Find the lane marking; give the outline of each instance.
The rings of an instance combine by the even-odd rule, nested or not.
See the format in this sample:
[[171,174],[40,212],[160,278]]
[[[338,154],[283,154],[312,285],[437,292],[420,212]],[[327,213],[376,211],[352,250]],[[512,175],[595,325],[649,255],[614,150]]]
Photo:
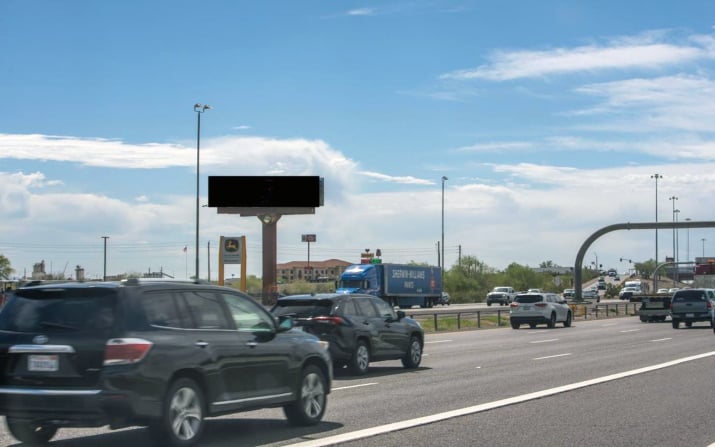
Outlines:
[[541,340],[531,341],[528,343],[534,344],[539,343],[543,343],[557,341],[560,339],[545,339],[547,340]]
[[321,447],[333,445],[343,442],[348,442],[415,427],[454,418],[473,414],[558,394],[646,373],[709,357],[715,356],[715,350],[697,355],[682,358],[658,364],[584,381],[491,402],[422,417],[340,434],[318,439],[291,444],[287,447]]
[[669,337],[667,338],[666,338],[650,340],[652,342],[657,342],[671,340],[673,339]]
[[621,333],[625,333],[638,331],[641,329],[630,329],[628,330],[624,330],[618,331]]
[[601,327],[605,327],[616,326],[616,323],[607,323],[609,324],[605,324],[601,325]]
[[560,357],[569,356],[572,354],[570,353],[563,353],[565,354],[560,354],[542,357],[532,359],[534,360],[541,360],[555,358]]
[[425,341],[424,344],[431,344],[444,343],[451,342],[454,340],[437,340],[435,341]]
[[365,383],[367,384],[362,384],[346,386],[342,387],[333,388],[330,390],[335,391],[340,390],[344,390],[362,387],[376,385],[379,383]]

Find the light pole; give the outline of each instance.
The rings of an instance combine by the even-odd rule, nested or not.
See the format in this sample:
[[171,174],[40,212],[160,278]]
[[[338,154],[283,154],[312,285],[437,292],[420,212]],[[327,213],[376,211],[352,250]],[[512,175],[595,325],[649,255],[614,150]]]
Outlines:
[[110,236],[102,236],[102,237],[104,241],[104,262],[103,277],[103,281],[107,280],[106,268],[107,264],[107,240]]
[[[656,173],[650,176],[655,179],[655,222],[658,223],[658,180],[664,176]],[[658,228],[655,231],[655,263],[657,267],[658,261]]]
[[[688,226],[686,233],[686,262],[690,262],[689,255],[690,244],[689,237],[689,228]],[[685,218],[685,221],[691,221],[691,218]]]
[[[669,199],[672,203],[672,219],[674,223],[675,221],[675,214],[676,216],[675,209],[675,203],[678,199],[678,197],[674,196],[669,197]],[[674,225],[672,235],[673,233],[673,258],[675,261],[675,253],[676,249],[675,242],[676,244],[675,237],[675,227]]]
[[702,243],[702,256],[704,259],[705,255],[705,243],[706,239],[704,238],[701,239]]
[[211,108],[211,106],[204,104],[196,103],[194,106],[194,110],[197,114],[197,139],[196,162],[196,217],[195,240],[195,280],[198,281],[199,277],[199,212],[200,208],[199,201],[200,185],[199,181],[200,175],[200,140],[201,116],[205,111]]
[[446,264],[445,262],[444,255],[445,248],[444,247],[444,204],[445,182],[449,178],[445,176],[441,176],[442,191],[442,195],[441,218],[441,264],[443,275],[444,277],[444,272]]
[[[676,264],[675,268],[676,268],[674,277],[677,282],[679,279],[679,263],[678,265],[679,259],[679,229],[674,229],[676,235],[675,240],[675,246],[674,257]],[[675,208],[674,212],[675,222],[677,223],[679,218],[679,214],[680,210]]]

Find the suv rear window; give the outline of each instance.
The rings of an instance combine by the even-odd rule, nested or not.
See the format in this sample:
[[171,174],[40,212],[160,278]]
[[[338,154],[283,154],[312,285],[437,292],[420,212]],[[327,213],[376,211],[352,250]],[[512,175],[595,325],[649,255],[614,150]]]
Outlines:
[[544,299],[542,295],[517,295],[516,299],[515,297],[515,302],[524,303],[533,303],[542,302]]
[[97,288],[85,289],[48,289],[38,289],[18,290],[14,299],[7,303],[0,314],[0,330],[19,332],[44,332],[93,331],[110,329],[114,323],[114,307],[116,292],[112,290],[105,290]]
[[312,318],[318,316],[329,316],[331,312],[334,303],[329,300],[290,300],[280,299],[271,312],[277,316],[283,316],[288,315],[297,318]]
[[679,291],[674,294],[673,301],[678,302],[689,302],[706,301],[706,295],[705,291],[701,290],[682,290],[684,291]]

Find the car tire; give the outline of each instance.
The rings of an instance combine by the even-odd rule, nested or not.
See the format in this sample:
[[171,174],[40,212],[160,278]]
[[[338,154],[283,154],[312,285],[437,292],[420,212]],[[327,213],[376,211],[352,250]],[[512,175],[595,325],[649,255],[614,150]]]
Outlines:
[[401,360],[404,367],[408,369],[415,369],[420,365],[422,356],[422,346],[418,337],[413,335],[410,339],[408,349],[404,356]]
[[554,328],[556,323],[556,315],[553,311],[547,324],[548,328]]
[[493,304],[491,302],[487,302],[487,306],[489,306],[489,307]]
[[672,320],[672,325],[673,329],[678,329],[680,324],[679,320],[675,319]]
[[692,322],[686,322],[685,324],[686,328],[691,328],[692,326]]
[[25,444],[32,445],[40,445],[45,444],[56,434],[58,427],[53,424],[40,424],[28,421],[18,420],[7,416],[6,423],[9,431],[16,439]]
[[529,323],[529,327],[532,329],[536,328],[536,323]]
[[572,316],[571,312],[568,312],[567,315],[566,319],[563,323],[563,326],[566,328],[571,327],[572,323]]
[[302,370],[300,385],[296,393],[296,400],[288,404],[283,407],[284,413],[289,423],[295,426],[310,426],[319,423],[324,415],[327,403],[327,391],[328,385],[323,371],[317,365],[308,365]]
[[512,329],[518,330],[520,327],[520,323],[514,322],[512,320],[511,325]]
[[187,447],[196,443],[202,434],[205,425],[204,416],[204,402],[203,393],[194,380],[187,378],[179,378],[170,385],[164,401],[161,418],[149,426],[152,435],[159,445],[168,445],[176,447]]
[[358,340],[356,346],[349,364],[349,368],[351,373],[355,375],[362,375],[366,374],[369,368],[370,355],[370,351],[368,346],[366,342],[362,340]]

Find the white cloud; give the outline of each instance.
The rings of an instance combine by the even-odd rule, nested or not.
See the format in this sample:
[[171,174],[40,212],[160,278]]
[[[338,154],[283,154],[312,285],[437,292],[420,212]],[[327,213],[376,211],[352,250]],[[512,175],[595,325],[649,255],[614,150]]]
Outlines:
[[348,10],[346,14],[350,16],[369,16],[374,14],[375,13],[374,9],[370,8],[355,8],[357,9]]
[[407,184],[424,185],[428,185],[435,184],[435,182],[429,180],[421,179],[410,176],[392,176],[384,174],[373,172],[364,171],[356,172],[363,176],[384,181],[390,183]]
[[663,42],[658,40],[664,38],[663,33],[649,33],[640,36],[626,37],[615,39],[603,45],[588,45],[571,48],[558,48],[547,50],[502,50],[493,52],[488,58],[488,62],[476,68],[455,71],[441,75],[441,79],[456,79],[460,80],[479,79],[502,81],[524,78],[531,78],[570,73],[641,68],[651,69],[678,65],[704,58],[713,58],[714,54],[711,36],[694,36],[685,43],[681,44]]

